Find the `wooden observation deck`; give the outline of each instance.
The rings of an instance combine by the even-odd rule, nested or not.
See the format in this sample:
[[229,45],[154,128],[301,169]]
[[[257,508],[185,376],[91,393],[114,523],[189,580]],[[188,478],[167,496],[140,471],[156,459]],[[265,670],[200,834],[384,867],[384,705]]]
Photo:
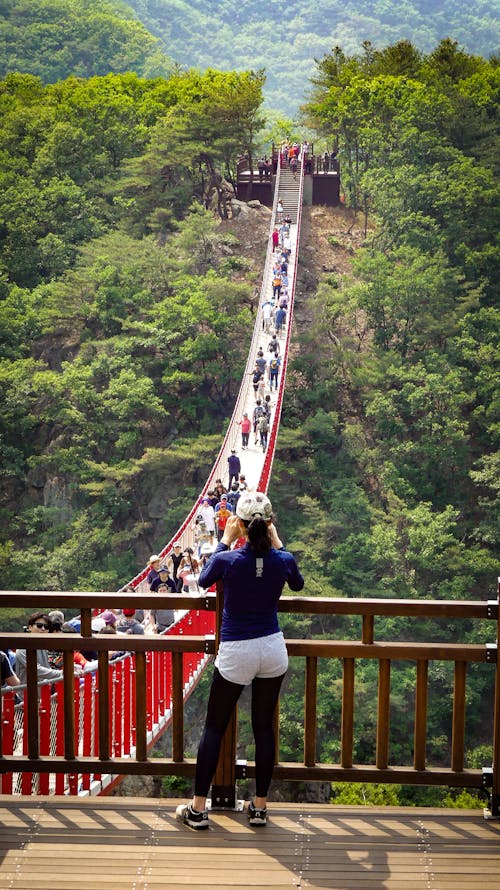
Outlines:
[[186,888],[208,890],[231,887],[332,889],[339,890],[500,890],[500,823],[483,822],[476,811],[400,808],[338,807],[330,805],[275,804],[270,807],[271,819],[265,828],[250,828],[244,813],[211,812],[208,832],[194,832],[175,821],[175,801],[126,798],[85,798],[17,799],[0,797],[1,827],[0,888],[22,890],[151,890],[155,888]]

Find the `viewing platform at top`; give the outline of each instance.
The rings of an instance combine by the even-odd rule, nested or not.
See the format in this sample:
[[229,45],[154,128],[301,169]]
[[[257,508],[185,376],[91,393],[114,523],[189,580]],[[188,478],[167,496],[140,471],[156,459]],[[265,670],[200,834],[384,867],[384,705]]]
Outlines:
[[[308,205],[322,205],[335,207],[341,205],[341,172],[338,160],[330,156],[326,161],[323,155],[314,155],[314,144],[303,158],[300,154],[299,159],[303,166],[303,204]],[[278,164],[281,164],[281,170],[288,170],[288,165],[281,156],[280,151],[273,144],[268,166],[265,171],[259,170],[258,160],[254,161],[251,170],[247,156],[239,159],[237,166],[237,180],[236,189],[238,198],[245,201],[258,200],[264,205],[269,207],[273,205],[275,181]]]

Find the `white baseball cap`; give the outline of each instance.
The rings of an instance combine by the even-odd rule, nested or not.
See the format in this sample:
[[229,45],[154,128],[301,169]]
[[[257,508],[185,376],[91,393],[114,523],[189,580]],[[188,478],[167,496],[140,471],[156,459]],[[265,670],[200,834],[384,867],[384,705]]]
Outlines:
[[236,507],[236,513],[238,517],[245,521],[249,521],[257,517],[267,520],[272,518],[272,505],[268,497],[263,492],[257,492],[253,493],[243,493],[238,500]]

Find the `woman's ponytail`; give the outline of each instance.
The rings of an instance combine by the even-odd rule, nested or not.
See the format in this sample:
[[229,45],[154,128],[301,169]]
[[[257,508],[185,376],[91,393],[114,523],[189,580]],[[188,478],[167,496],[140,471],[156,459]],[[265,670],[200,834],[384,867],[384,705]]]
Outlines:
[[248,522],[244,522],[247,532],[249,543],[254,552],[260,554],[269,552],[272,548],[271,537],[267,520],[260,517],[256,517]]

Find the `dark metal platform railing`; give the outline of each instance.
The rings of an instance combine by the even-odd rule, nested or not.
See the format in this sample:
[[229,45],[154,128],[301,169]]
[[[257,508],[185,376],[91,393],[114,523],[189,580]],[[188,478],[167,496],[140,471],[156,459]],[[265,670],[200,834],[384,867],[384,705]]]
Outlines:
[[[276,763],[275,779],[309,781],[361,781],[475,788],[483,788],[489,792],[491,815],[500,817],[500,685],[498,671],[497,644],[499,625],[499,601],[478,602],[282,597],[279,611],[299,614],[361,616],[361,640],[287,639],[288,654],[305,659],[303,751],[299,762]],[[191,652],[215,653],[217,641],[213,636],[120,636],[119,649],[134,653],[135,756],[118,758],[111,756],[108,653],[117,646],[117,637],[91,636],[90,623],[92,609],[118,607],[155,608],[158,596],[108,593],[4,592],[0,593],[2,605],[41,608],[49,606],[79,607],[82,615],[82,635],[0,634],[0,647],[9,646],[27,649],[27,684],[25,706],[28,733],[27,754],[22,756],[6,754],[0,745],[0,774],[16,772],[62,773],[108,772],[114,774],[194,776],[194,761],[184,757],[183,660]],[[64,754],[55,758],[39,755],[39,691],[37,685],[36,649],[43,642],[44,648],[64,651]],[[413,621],[432,618],[491,622],[491,645],[439,642],[394,642],[375,639],[377,616],[398,616]],[[466,668],[475,662],[491,665],[492,763],[487,769],[470,769],[465,766],[466,736]],[[147,664],[148,652],[171,652],[172,694],[172,758],[148,758],[146,708],[148,676]],[[428,668],[431,661],[454,663],[453,707],[450,763],[445,766],[429,766],[426,755],[428,687]],[[98,651],[98,757],[78,757],[75,743],[73,652],[75,648]],[[317,688],[319,658],[340,660],[343,666],[342,681],[341,755],[339,763],[317,763]],[[390,764],[389,714],[391,699],[391,666],[395,660],[416,663],[413,766]],[[373,730],[376,752],[373,764],[354,764],[355,665],[358,658],[378,661],[377,716]],[[234,806],[236,780],[255,777],[255,765],[236,761],[236,717],[228,730],[212,790],[212,800],[221,805]],[[162,598],[166,607],[215,610],[220,615],[223,597],[221,592],[198,597],[174,596]]]

